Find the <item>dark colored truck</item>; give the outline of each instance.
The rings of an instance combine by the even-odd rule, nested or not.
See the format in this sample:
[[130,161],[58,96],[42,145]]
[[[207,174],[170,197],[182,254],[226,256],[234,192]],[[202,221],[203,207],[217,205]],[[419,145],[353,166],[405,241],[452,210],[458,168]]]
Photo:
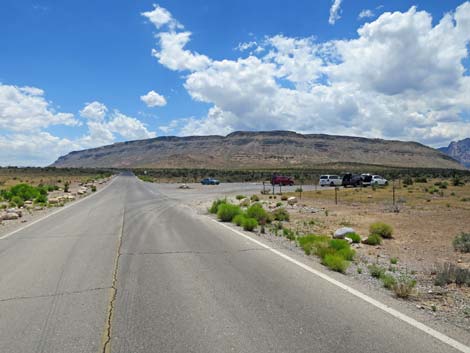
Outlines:
[[294,181],[291,177],[285,176],[283,176],[273,175],[271,179],[271,185],[277,185],[286,186],[286,185],[290,186],[294,185]]
[[370,175],[363,175],[357,174],[347,173],[343,176],[342,185],[344,187],[345,187],[352,186],[350,187],[366,186],[371,184],[372,176]]

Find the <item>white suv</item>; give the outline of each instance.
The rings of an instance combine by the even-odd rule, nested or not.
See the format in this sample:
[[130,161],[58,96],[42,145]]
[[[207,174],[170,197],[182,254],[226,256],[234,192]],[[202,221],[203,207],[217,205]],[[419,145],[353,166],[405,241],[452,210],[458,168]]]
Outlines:
[[341,176],[335,175],[323,175],[321,176],[320,177],[320,186],[341,186],[342,184],[342,178],[339,177]]
[[372,178],[371,184],[373,185],[377,185],[381,186],[389,184],[388,183],[388,181],[384,178],[378,175],[373,175]]

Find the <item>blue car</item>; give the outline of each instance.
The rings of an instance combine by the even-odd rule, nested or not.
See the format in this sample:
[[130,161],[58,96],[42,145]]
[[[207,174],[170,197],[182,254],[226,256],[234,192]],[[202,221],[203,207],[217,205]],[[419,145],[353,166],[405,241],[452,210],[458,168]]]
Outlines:
[[201,184],[204,185],[219,185],[219,180],[211,178],[205,178],[201,180]]

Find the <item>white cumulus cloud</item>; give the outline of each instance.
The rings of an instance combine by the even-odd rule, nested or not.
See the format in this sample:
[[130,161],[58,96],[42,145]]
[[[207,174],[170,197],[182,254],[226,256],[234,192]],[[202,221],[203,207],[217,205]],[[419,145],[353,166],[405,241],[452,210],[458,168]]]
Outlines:
[[77,125],[78,122],[71,113],[66,113],[56,112],[52,105],[44,96],[44,91],[34,87],[19,87],[11,85],[0,84],[0,129],[14,131],[33,131],[55,125],[66,125],[70,126]]
[[91,103],[87,103],[84,108],[80,111],[80,115],[83,117],[90,119],[98,120],[102,120],[105,116],[108,110],[106,106],[99,102],[95,101]]
[[152,90],[139,98],[149,107],[161,107],[166,105],[167,103],[165,97]]
[[[184,86],[194,100],[213,104],[205,117],[182,119],[162,128],[171,131],[179,130],[180,134],[226,133],[235,130],[252,130],[285,129],[308,133],[318,132],[335,134],[415,140],[434,145],[439,145],[470,135],[469,111],[470,81],[462,62],[469,58],[470,25],[470,2],[465,2],[454,11],[445,15],[434,26],[431,15],[414,7],[405,12],[387,12],[358,29],[356,38],[317,43],[313,37],[295,38],[278,35],[268,37],[256,46],[263,49],[236,59],[215,60],[184,48],[190,40],[190,33],[174,31],[157,33],[158,47],[154,52],[160,63],[171,70],[186,71]],[[337,17],[341,1],[335,1],[333,14]],[[239,48],[251,49],[254,43]]]
[[338,19],[339,20],[341,18],[340,14],[341,10],[341,6],[342,0],[333,0],[332,6],[330,7],[329,20],[328,19],[329,24],[334,25]]
[[372,10],[368,9],[364,9],[359,13],[358,17],[359,19],[370,18],[375,16],[374,12]]
[[143,12],[141,15],[145,17],[154,24],[157,30],[166,25],[172,30],[177,28],[182,30],[183,26],[173,18],[169,11],[159,6],[154,4],[154,9],[151,11]]

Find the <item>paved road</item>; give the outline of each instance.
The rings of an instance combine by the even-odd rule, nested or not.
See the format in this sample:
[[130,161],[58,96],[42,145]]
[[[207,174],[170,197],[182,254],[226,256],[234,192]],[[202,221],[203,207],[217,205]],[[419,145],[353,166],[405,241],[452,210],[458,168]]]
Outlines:
[[0,241],[0,353],[79,353],[108,351],[126,353],[175,352],[305,352],[352,353],[383,352],[446,353],[457,352],[450,347],[359,299],[221,226],[197,215],[175,198],[166,196],[158,185],[144,183],[131,176],[120,176],[102,192]]

